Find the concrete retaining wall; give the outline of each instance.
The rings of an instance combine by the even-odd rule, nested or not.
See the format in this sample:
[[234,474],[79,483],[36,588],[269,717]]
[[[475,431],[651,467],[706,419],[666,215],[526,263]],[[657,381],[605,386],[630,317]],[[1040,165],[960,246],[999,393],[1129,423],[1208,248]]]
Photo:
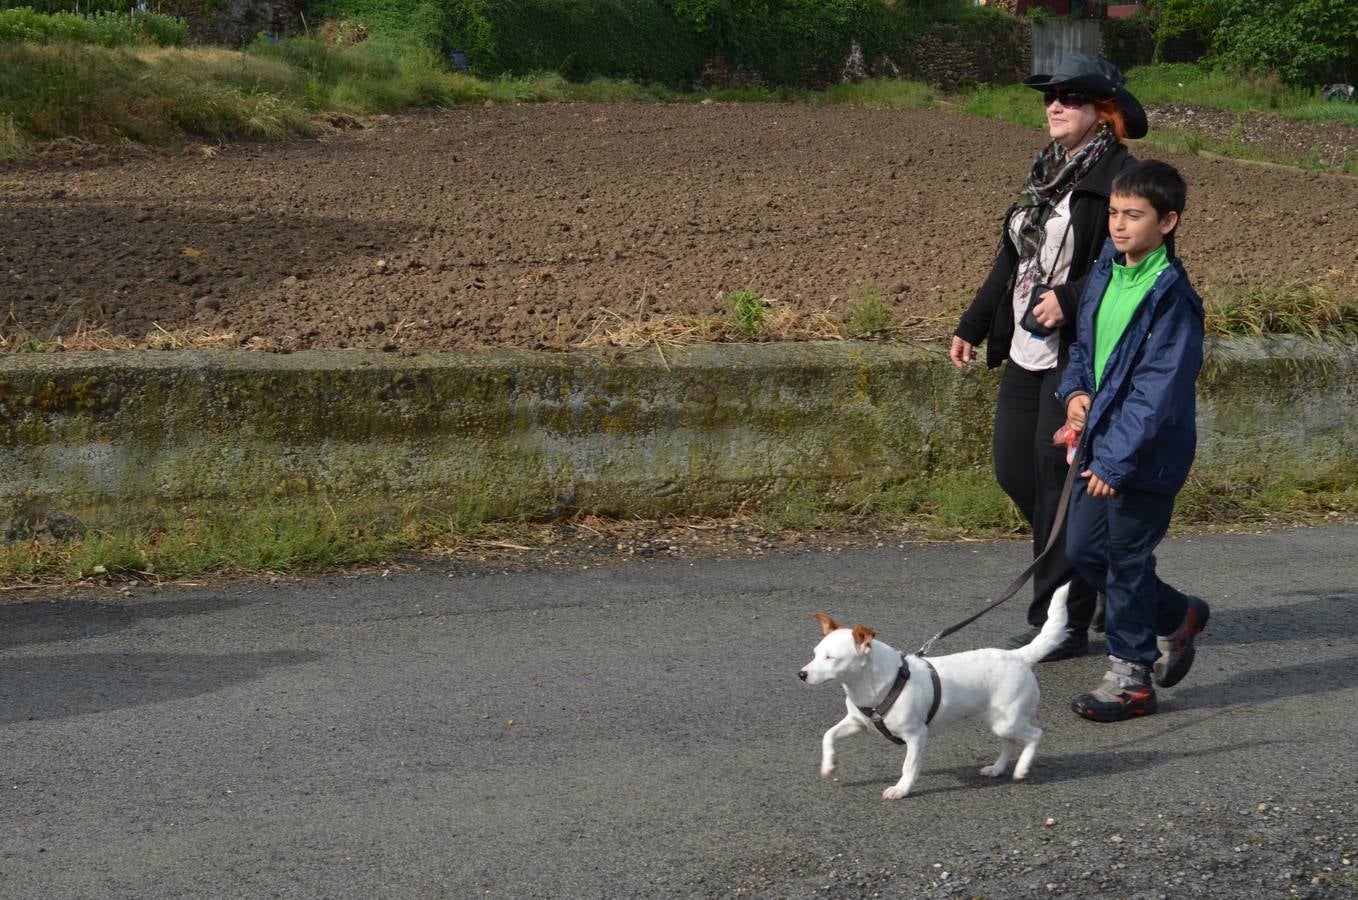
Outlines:
[[[596,352],[558,354],[506,351],[401,357],[352,350],[283,355],[215,352],[12,355],[0,360],[0,516],[41,504],[60,510],[319,494],[344,498],[481,497],[494,509],[588,509],[624,514],[670,511],[714,512],[797,488],[842,502],[936,470],[989,465],[989,430],[996,376],[975,370],[957,374],[938,349],[852,343],[697,346],[679,354]],[[1316,467],[1358,472],[1358,352],[1291,341],[1263,346],[1249,342],[1218,346],[1201,381],[1199,472],[1222,475]]]

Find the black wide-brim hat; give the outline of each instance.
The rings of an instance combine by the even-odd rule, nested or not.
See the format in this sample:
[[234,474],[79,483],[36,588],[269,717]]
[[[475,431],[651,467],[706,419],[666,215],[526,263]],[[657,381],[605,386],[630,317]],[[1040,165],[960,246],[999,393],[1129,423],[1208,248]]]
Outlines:
[[1051,75],[1037,74],[1022,80],[1024,85],[1038,90],[1061,89],[1085,92],[1093,96],[1114,101],[1125,116],[1127,137],[1135,139],[1144,137],[1148,130],[1147,114],[1134,96],[1125,89],[1126,78],[1115,65],[1092,54],[1074,53],[1064,58]]

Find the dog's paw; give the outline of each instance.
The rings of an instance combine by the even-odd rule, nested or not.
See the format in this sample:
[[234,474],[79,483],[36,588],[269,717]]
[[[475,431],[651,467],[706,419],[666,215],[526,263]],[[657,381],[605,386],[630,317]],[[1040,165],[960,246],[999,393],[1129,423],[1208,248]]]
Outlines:
[[997,765],[990,765],[980,769],[979,774],[988,778],[995,778],[1000,777],[1005,774],[1005,767]]
[[882,796],[884,800],[897,800],[905,797],[907,792],[902,790],[898,786],[894,785],[883,791]]
[[834,765],[829,766],[822,766],[820,770],[820,775],[824,778],[829,779],[833,779],[837,769]]
[[1026,779],[1029,773],[1028,769],[1024,768],[1016,768],[1013,775],[1013,780],[1017,781]]

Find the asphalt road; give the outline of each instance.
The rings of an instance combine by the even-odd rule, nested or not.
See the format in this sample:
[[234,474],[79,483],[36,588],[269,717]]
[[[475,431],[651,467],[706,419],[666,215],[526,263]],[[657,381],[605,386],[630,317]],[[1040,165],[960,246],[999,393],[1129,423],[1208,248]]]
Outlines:
[[[1066,706],[1102,674],[1101,656],[1039,666],[1045,739],[1029,781],[987,780],[976,773],[996,748],[982,728],[965,724],[933,738],[913,795],[895,803],[879,796],[898,776],[902,750],[869,733],[843,743],[837,783],[817,776],[819,735],[843,713],[838,688],[806,686],[795,677],[819,635],[813,610],[872,625],[887,642],[911,648],[1006,584],[1026,555],[1021,544],[917,545],[734,561],[636,561],[598,568],[467,575],[426,567],[422,572],[49,599],[0,604],[0,897],[279,897],[982,896],[1346,897],[1358,894],[1358,552],[1358,527],[1335,527],[1281,533],[1176,538],[1162,548],[1161,573],[1214,605],[1195,669],[1179,687],[1162,691],[1159,715],[1113,726],[1078,721]],[[996,611],[948,641],[939,653],[998,643],[1021,626],[1018,604]]]

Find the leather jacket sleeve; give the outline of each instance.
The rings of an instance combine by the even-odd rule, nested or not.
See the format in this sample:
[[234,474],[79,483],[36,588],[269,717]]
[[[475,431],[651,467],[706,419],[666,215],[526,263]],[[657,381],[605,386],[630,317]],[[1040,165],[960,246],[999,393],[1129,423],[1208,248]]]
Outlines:
[[1010,299],[1014,275],[1019,255],[1006,235],[1002,235],[995,260],[989,273],[974,297],[968,309],[962,315],[954,334],[974,345],[978,345],[990,335],[994,318],[1003,308],[1007,313],[1007,304]]

